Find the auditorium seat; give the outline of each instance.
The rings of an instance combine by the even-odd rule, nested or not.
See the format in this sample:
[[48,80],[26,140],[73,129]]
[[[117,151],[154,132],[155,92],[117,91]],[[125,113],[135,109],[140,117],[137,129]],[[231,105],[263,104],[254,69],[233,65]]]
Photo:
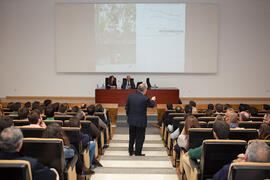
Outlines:
[[75,117],[71,115],[57,115],[57,113],[54,117],[55,120],[60,120],[64,122],[65,120],[69,120],[71,117]]
[[40,127],[36,127],[22,126],[18,126],[16,127],[20,128],[23,134],[23,135],[25,138],[28,137],[41,138],[45,129],[46,128]]
[[245,149],[247,144],[246,141],[242,140],[218,140],[214,139],[216,140],[204,140],[203,143],[202,153],[201,157],[200,166],[201,179],[203,180],[211,177],[226,164],[230,163],[233,160],[237,158],[238,154],[245,153]]
[[37,158],[40,162],[49,167],[54,168],[57,170],[61,180],[74,179],[78,178],[77,177],[75,168],[76,162],[78,157],[76,155],[71,159],[67,165],[65,164],[64,151],[64,147],[63,142],[61,139],[49,138],[24,138],[23,141],[23,145],[21,151],[25,156],[29,156],[35,158]]
[[193,113],[195,114],[191,114],[194,115],[196,118],[203,117],[205,116],[205,113]]
[[56,123],[61,126],[63,126],[63,121],[59,120],[44,120],[44,121],[46,125],[47,126],[51,124]]
[[20,160],[0,160],[0,171],[1,177],[5,177],[6,179],[13,180],[32,180],[31,167],[29,162],[28,161]]
[[30,124],[28,120],[13,120],[14,126],[22,126],[29,125]]
[[253,121],[263,121],[264,118],[262,117],[250,117],[250,120]]
[[247,121],[242,121],[239,123],[239,127],[244,128],[246,128],[259,129],[262,123],[262,121],[254,121],[256,122],[249,121],[251,122]]
[[250,144],[255,141],[261,141],[265,142],[269,147],[270,145],[270,140],[265,140],[258,139],[254,140],[250,140],[249,139],[248,144]]
[[190,128],[188,132],[189,134],[189,148],[195,148],[201,146],[203,141],[207,139],[214,139],[213,135],[212,128]]
[[266,163],[250,162],[235,162],[237,163],[232,163],[230,166],[228,177],[228,180],[257,180],[270,179],[270,163]]
[[208,124],[207,128],[208,127],[209,128],[213,128],[213,126],[215,122],[216,121],[209,121]]
[[244,140],[248,142],[250,140],[259,138],[258,137],[258,131],[255,129],[232,129],[231,127],[229,135],[229,139],[231,139]]
[[198,117],[198,121],[204,121],[208,123],[210,121],[215,121],[216,117]]

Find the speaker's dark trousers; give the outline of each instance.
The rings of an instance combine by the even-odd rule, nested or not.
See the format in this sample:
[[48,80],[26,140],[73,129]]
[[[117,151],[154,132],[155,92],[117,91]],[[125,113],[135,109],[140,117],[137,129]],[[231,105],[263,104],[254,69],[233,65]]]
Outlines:
[[145,133],[146,127],[141,127],[131,126],[130,124],[129,129],[129,153],[133,152],[134,150],[134,142],[135,144],[135,155],[137,155],[141,154],[143,145],[145,138]]

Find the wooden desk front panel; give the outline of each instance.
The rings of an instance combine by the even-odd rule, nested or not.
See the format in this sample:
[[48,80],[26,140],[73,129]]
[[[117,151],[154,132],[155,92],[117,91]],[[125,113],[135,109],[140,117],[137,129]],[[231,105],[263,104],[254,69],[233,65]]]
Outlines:
[[[134,93],[137,91],[134,89],[125,90],[123,89],[96,89],[95,92],[95,99],[96,103],[114,103],[119,105],[120,106],[125,106],[129,94]],[[166,104],[169,102],[175,104],[179,103],[178,102],[179,96],[179,89],[152,89],[148,90],[146,95],[150,98],[155,95],[157,99],[156,104]]]

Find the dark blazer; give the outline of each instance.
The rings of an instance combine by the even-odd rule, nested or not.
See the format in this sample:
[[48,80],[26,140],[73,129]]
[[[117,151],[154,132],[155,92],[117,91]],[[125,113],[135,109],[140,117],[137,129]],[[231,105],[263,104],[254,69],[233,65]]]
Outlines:
[[146,127],[147,125],[147,107],[154,107],[155,103],[156,102],[151,100],[146,96],[141,93],[142,92],[138,92],[129,95],[126,105],[126,113],[128,117],[128,124],[132,126],[141,127]]
[[56,174],[52,171],[46,166],[45,166],[40,162],[36,159],[29,157],[24,156],[20,153],[17,152],[11,153],[0,152],[0,159],[3,160],[25,160],[29,162],[31,167],[32,175],[33,180],[55,180],[56,178]]
[[[127,79],[125,78],[123,78],[122,86],[121,87],[122,89],[126,89],[127,83]],[[133,77],[132,79],[131,77],[130,82],[131,89],[135,89],[135,85]]]
[[116,78],[115,77],[115,81],[111,82],[109,82],[109,78],[107,78],[106,77],[105,82],[106,89],[111,89],[111,86],[117,86],[116,82]]

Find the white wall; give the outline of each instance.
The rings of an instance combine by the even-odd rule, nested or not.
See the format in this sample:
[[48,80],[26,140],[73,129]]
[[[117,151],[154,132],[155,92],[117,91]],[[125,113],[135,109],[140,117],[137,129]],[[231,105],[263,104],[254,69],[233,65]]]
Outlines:
[[[55,2],[60,2],[56,0],[0,0],[0,97],[11,96],[95,96],[94,90],[98,82],[100,85],[109,74],[73,73],[56,73],[55,60]],[[181,97],[270,97],[270,85],[269,81],[270,73],[270,20],[270,0],[220,0],[219,3],[220,22],[219,31],[218,73],[214,74],[134,74],[135,81],[140,81],[145,80],[145,77],[150,77],[152,84],[156,83],[160,87],[178,87],[181,91]],[[119,80],[125,74],[117,74],[116,76]],[[65,2],[78,2],[78,0],[70,0]],[[80,0],[79,2],[89,2]]]

